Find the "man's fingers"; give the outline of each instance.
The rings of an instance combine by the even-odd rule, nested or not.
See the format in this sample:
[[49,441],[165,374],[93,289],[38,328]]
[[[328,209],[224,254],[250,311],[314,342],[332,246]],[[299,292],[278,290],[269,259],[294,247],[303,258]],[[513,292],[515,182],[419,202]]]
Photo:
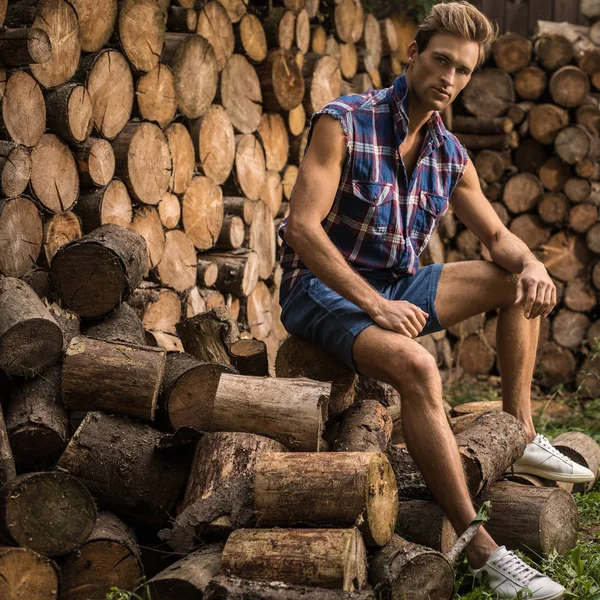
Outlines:
[[419,332],[423,329],[426,320],[422,317],[423,316],[416,311],[409,315],[409,316],[411,323],[415,328],[417,332]]
[[515,304],[519,304],[523,299],[524,295],[523,284],[523,282],[520,277],[517,281],[516,288],[516,297]]
[[420,330],[411,322],[407,320],[407,321],[404,326],[409,332],[412,338],[413,337],[417,337]]
[[555,301],[554,302],[555,289],[553,285],[549,285],[546,291],[545,300],[545,307],[542,314],[545,318],[550,314],[554,307]]
[[530,318],[533,306],[536,299],[537,291],[537,286],[529,284],[529,285],[524,286],[525,299],[524,308],[524,313],[526,318]]
[[546,307],[545,300],[546,302],[546,287],[543,283],[539,283],[536,288],[536,299],[533,305],[530,317],[530,319],[537,318]]

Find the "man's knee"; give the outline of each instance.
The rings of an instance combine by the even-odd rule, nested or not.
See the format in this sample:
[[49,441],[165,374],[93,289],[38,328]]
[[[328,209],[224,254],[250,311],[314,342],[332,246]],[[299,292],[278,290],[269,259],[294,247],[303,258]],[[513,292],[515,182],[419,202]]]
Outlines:
[[435,358],[426,350],[421,346],[415,342],[414,348],[410,352],[394,353],[390,361],[389,368],[390,375],[393,380],[394,385],[399,388],[402,394],[402,387],[406,390],[419,386],[423,388],[430,388],[431,385],[439,381],[439,370]]

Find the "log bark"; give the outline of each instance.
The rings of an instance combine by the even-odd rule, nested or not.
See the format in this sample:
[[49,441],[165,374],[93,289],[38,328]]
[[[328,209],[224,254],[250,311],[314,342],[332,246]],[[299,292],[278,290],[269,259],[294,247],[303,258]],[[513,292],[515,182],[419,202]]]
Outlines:
[[[93,498],[82,482],[68,473],[55,472],[24,473],[6,484],[0,492],[0,511],[3,517],[0,523],[3,534],[15,543],[48,556],[57,556],[66,554],[74,550],[87,540],[93,529],[96,518],[96,510]],[[50,512],[44,509],[49,505],[55,506],[57,510]]]
[[[234,575],[260,581],[283,580],[284,583],[309,585],[348,591],[354,591],[362,588],[367,579],[366,552],[363,540],[356,529],[325,529],[251,530],[239,529],[231,534],[225,546],[222,559],[222,573],[228,575]],[[292,564],[289,560],[290,553],[298,557]]]
[[218,265],[218,274],[216,282],[216,287],[222,291],[243,297],[248,297],[254,290],[258,282],[259,274],[259,264],[257,252],[244,250],[240,249],[235,251],[218,253],[212,252],[202,255],[204,259]]
[[208,177],[197,176],[193,178],[185,193],[182,203],[182,219],[183,229],[197,250],[206,250],[216,245],[224,223],[224,208],[222,199],[223,195],[221,188]]
[[145,344],[145,338],[143,325],[141,320],[137,313],[132,307],[124,303],[113,311],[109,313],[103,318],[86,326],[82,331],[83,335],[90,338],[98,339],[116,343],[121,342],[140,346]]
[[488,500],[492,502],[493,512],[490,519],[486,523],[486,529],[496,542],[510,549],[518,549],[534,555],[547,554],[555,549],[560,554],[575,546],[578,527],[578,514],[576,505],[570,493],[561,488],[540,488],[529,486],[524,486],[510,482],[497,482],[488,490],[479,496],[478,502],[482,503]]
[[374,400],[366,400],[347,409],[342,416],[339,429],[333,447],[333,451],[344,452],[384,452],[389,444],[392,433],[392,418],[383,405]]
[[[65,307],[84,317],[98,317],[112,310],[124,299],[130,296],[141,281],[146,271],[146,245],[143,237],[132,230],[109,223],[97,229],[80,239],[63,246],[56,254],[51,266],[51,281],[53,288]],[[80,278],[72,279],[72,272],[80,273]]]
[[61,86],[52,91],[46,98],[46,102],[48,117],[48,127],[65,140],[71,142],[83,142],[90,134],[93,126],[92,115],[93,111],[91,98],[84,86],[74,83],[69,83]]
[[234,51],[235,41],[234,33],[232,23],[228,15],[226,9],[218,2],[212,1],[203,5],[198,14],[198,20],[196,33],[202,36],[209,41],[214,51],[218,70],[222,71]]
[[275,368],[277,377],[304,377],[318,381],[327,381],[332,382],[332,389],[328,409],[330,417],[335,419],[354,403],[355,393],[354,387],[356,376],[347,366],[327,352],[307,341],[291,336],[281,346],[278,353]]
[[124,183],[119,180],[112,180],[104,188],[81,196],[74,208],[74,212],[78,215],[81,221],[84,234],[88,234],[99,227],[110,223],[124,227],[130,226],[133,216],[133,211],[131,199]]
[[4,277],[0,282],[0,366],[7,375],[25,376],[41,372],[58,361],[62,352],[63,340],[61,329],[46,307],[31,288],[25,283],[11,277]]
[[423,546],[406,541],[398,535],[394,535],[390,542],[376,554],[369,571],[369,581],[374,585],[380,586],[382,597],[388,600],[399,600],[406,598],[417,600],[430,598],[449,599],[453,597],[454,591],[454,580],[452,568],[448,562],[441,554]]
[[375,452],[342,452],[337,454],[325,453],[271,453],[259,457],[256,462],[254,478],[254,504],[261,526],[289,526],[300,523],[316,526],[334,525],[350,527],[358,524],[367,544],[383,547],[390,539],[394,530],[398,508],[395,480],[391,466],[383,454]]
[[20,548],[1,545],[0,550],[0,595],[8,600],[16,600],[19,596],[34,600],[56,600],[58,596],[59,583],[57,567],[53,561],[27,548]]
[[162,525],[171,514],[176,500],[183,490],[189,466],[188,459],[180,454],[157,450],[156,445],[165,435],[149,426],[135,423],[123,418],[111,416],[98,412],[89,412],[71,439],[57,466],[61,469],[85,481],[88,489],[102,506],[126,517],[135,523],[144,524],[156,527]]
[[13,30],[8,30],[0,34],[0,53],[2,53],[4,65],[8,67],[25,67],[32,63],[39,64],[44,63],[51,59],[52,53],[52,47],[48,34],[44,30],[37,28],[20,28]]
[[478,117],[497,117],[502,115],[515,100],[513,83],[509,74],[502,70],[498,69],[486,68],[474,74],[469,84],[463,92],[463,101],[466,108],[474,115]]
[[268,376],[268,358],[266,345],[263,341],[254,339],[240,339],[232,344],[229,350],[231,358],[232,364],[241,375],[262,376]]
[[190,119],[195,119],[203,115],[209,107],[215,97],[217,89],[218,73],[217,63],[214,51],[208,41],[201,36],[167,32],[165,36],[165,44],[160,59],[170,66],[174,76],[177,104],[180,112]]
[[165,128],[173,119],[177,110],[175,83],[173,73],[167,65],[159,63],[137,80],[135,95],[140,116],[145,120],[156,122],[161,128]]
[[[85,188],[96,187],[101,187],[109,184],[114,174],[115,166],[115,158],[113,148],[107,140],[100,138],[88,137],[84,142],[73,147],[73,151],[80,180],[81,186]],[[78,204],[82,201],[80,198]]]
[[444,554],[448,552],[456,542],[457,535],[452,525],[440,506],[436,503],[418,500],[398,502],[398,517],[396,525],[396,533],[407,541],[426,546]]

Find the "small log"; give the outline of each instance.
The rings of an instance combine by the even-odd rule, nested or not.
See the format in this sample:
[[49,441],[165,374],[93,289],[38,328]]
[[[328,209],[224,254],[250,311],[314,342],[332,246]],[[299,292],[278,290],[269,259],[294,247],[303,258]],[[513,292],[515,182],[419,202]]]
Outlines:
[[140,116],[145,120],[156,122],[162,128],[166,127],[173,119],[177,108],[176,101],[175,80],[172,72],[167,65],[159,63],[139,78],[136,85],[135,96]]
[[276,254],[275,231],[273,225],[273,219],[271,211],[264,201],[259,200],[255,203],[253,216],[251,225],[249,227],[247,238],[247,247],[256,252],[258,260],[258,272],[261,279],[266,280],[269,278],[276,264]]
[[569,164],[575,164],[584,159],[595,159],[600,151],[600,145],[596,139],[586,128],[581,125],[574,125],[563,128],[557,135],[554,142],[554,147],[557,154],[562,160]]
[[259,137],[265,149],[265,154],[266,168],[277,171],[281,171],[285,166],[287,162],[289,147],[289,140],[287,131],[282,116],[276,113],[264,113],[258,126],[257,131]]
[[71,4],[75,10],[78,19],[81,48],[84,52],[95,52],[101,49],[108,42],[113,31],[117,15],[117,0],[109,0],[99,3],[92,0],[72,0]]
[[383,405],[374,400],[367,400],[349,408],[343,413],[333,449],[338,452],[384,452],[389,444],[392,433],[392,418]]
[[263,100],[263,106],[265,110],[275,112],[283,110],[287,111],[291,110],[300,104],[305,94],[305,84],[302,71],[295,60],[293,52],[281,48],[274,48],[268,52],[265,61],[259,66],[257,70],[262,90]]
[[[2,406],[0,406],[0,483],[2,486],[12,480],[16,477],[16,469],[15,462],[10,444],[5,422]],[[0,574],[2,570],[0,566]]]
[[492,52],[497,66],[505,71],[509,73],[515,73],[528,66],[531,61],[532,51],[532,42],[518,33],[505,33],[499,37],[493,45]]
[[184,292],[193,286],[196,281],[196,251],[194,245],[185,232],[178,230],[170,230],[165,233],[165,247],[162,259],[157,268],[156,273],[157,279],[162,285],[170,287],[179,292]]
[[478,117],[496,117],[502,115],[507,109],[509,105],[514,103],[515,97],[513,83],[509,74],[499,69],[485,68],[472,75],[471,81],[462,94],[465,107],[474,115]]
[[194,172],[194,158],[195,156],[193,143],[190,135],[186,127],[180,123],[174,123],[165,131],[172,161],[172,179],[169,187],[172,192],[176,194],[181,194],[185,193],[192,180]]
[[587,231],[586,236],[586,243],[588,248],[595,254],[600,254],[600,228],[598,223],[596,223]]
[[518,549],[534,555],[547,554],[555,550],[560,554],[575,546],[579,524],[577,507],[570,493],[560,488],[553,488],[525,486],[509,482],[497,482],[478,497],[479,504],[489,500],[493,507],[493,513],[485,525],[486,529],[496,542],[510,549]]
[[63,336],[63,341],[62,354],[64,355],[72,339],[80,334],[80,318],[74,313],[57,305],[59,304],[54,303],[48,306],[48,310],[61,329]]
[[142,206],[135,209],[133,218],[129,227],[133,230],[138,232],[144,239],[146,243],[148,267],[153,268],[159,264],[163,256],[165,245],[165,233],[157,209],[151,206]]
[[106,139],[89,137],[84,142],[73,147],[73,151],[82,187],[100,187],[109,184],[114,174],[115,166],[115,158],[113,148]]
[[189,239],[198,250],[206,250],[216,245],[224,223],[224,211],[221,188],[208,177],[196,176],[191,181],[182,200],[182,218],[183,228]]
[[52,91],[46,98],[46,102],[48,118],[47,123],[48,127],[66,141],[73,142],[82,142],[90,135],[93,125],[93,113],[91,97],[85,87],[76,83],[69,83],[61,86]]
[[567,308],[574,311],[581,312],[591,311],[597,303],[597,295],[590,282],[585,278],[571,280],[567,285],[563,300]]
[[[366,551],[362,538],[356,529],[313,529],[261,530],[239,529],[232,533],[226,542],[222,558],[222,573],[260,581],[282,581],[291,584],[298,584],[353,591],[361,589],[367,580]],[[292,554],[298,558],[292,564],[288,558]]]
[[42,372],[46,368],[57,362],[61,354],[63,343],[63,336],[60,328],[46,307],[32,289],[22,281],[11,277],[5,277],[0,280],[0,366],[6,374],[24,376]]
[[112,180],[102,189],[82,195],[75,206],[74,211],[80,218],[84,234],[88,234],[99,227],[110,223],[124,227],[128,227],[132,223],[133,211],[131,199],[124,183],[118,180]]
[[123,342],[135,345],[145,345],[144,329],[141,321],[137,313],[132,307],[124,303],[117,308],[109,313],[99,321],[91,323],[83,329],[82,333],[87,337],[113,342]]
[[426,600],[428,598],[451,599],[454,594],[454,578],[452,567],[443,555],[429,548],[409,542],[395,534],[388,544],[377,552],[370,567],[369,574],[369,580],[373,585],[377,585],[386,600],[400,600],[407,597]]
[[591,277],[594,287],[598,290],[600,290],[600,262],[596,262],[592,270],[592,277]]
[[548,82],[546,72],[542,69],[534,65],[530,65],[525,67],[515,75],[515,90],[519,96],[525,100],[536,100],[545,92]]
[[[340,89],[342,77],[338,62],[334,57],[326,55],[322,56],[310,54],[307,54],[303,68],[306,90],[304,100],[304,107],[309,115],[319,110],[329,102],[334,99],[340,96]],[[377,28],[379,23],[374,18]]]
[[283,188],[280,175],[277,171],[269,170],[266,174],[266,179],[265,186],[263,190],[262,199],[267,205],[273,218],[275,218],[281,207],[283,196]]
[[212,262],[198,258],[197,268],[198,276],[197,274],[198,285],[205,288],[214,286],[217,280],[219,269],[218,265]]
[[514,129],[514,125],[510,119],[497,117],[487,118],[474,117],[458,115],[453,115],[453,132],[461,132],[487,135],[509,133]]
[[[600,463],[600,446],[594,439],[582,432],[566,432],[559,435],[552,440],[552,445],[572,460],[590,469],[598,478]],[[586,493],[592,490],[596,480],[586,483],[575,483],[573,490],[574,493]]]
[[566,37],[558,33],[544,33],[537,38],[534,46],[535,52],[541,65],[546,69],[550,71],[554,71],[570,63],[574,55],[573,45]]
[[272,330],[273,316],[271,311],[272,301],[271,294],[268,288],[264,282],[259,281],[250,295],[242,301],[241,306],[242,313],[241,320],[249,330],[251,336],[260,340],[266,340],[269,336]]
[[503,199],[506,206],[514,213],[521,213],[533,209],[537,204],[543,193],[543,187],[539,179],[535,176],[529,173],[520,173],[510,178],[505,185]]
[[538,353],[537,365],[541,384],[550,388],[566,381],[570,381],[575,373],[576,367],[576,361],[572,353],[567,349],[560,346],[554,342],[544,343]]
[[558,225],[563,223],[567,220],[567,216],[569,216],[569,222],[571,218],[569,211],[569,204],[564,195],[558,192],[549,192],[544,194],[537,208],[538,213],[543,222],[549,225]]
[[566,183],[572,175],[572,171],[570,166],[560,158],[556,157],[551,157],[543,163],[539,169],[539,178],[545,188],[551,191],[559,191],[563,190]]
[[8,30],[0,34],[0,52],[3,56],[3,61],[6,67],[25,67],[33,63],[43,63],[49,61],[52,55],[52,48],[48,34],[44,30],[37,28],[18,28],[20,29]]
[[26,189],[29,183],[32,166],[30,152],[26,147],[7,141],[0,141],[0,193],[8,198],[20,196]]
[[285,200],[289,201],[291,198],[292,191],[296,181],[298,173],[298,166],[288,164],[283,173],[282,180],[283,192]]
[[174,229],[179,224],[181,213],[181,208],[179,200],[177,196],[167,191],[163,196],[157,207],[160,220],[165,229]]
[[81,224],[79,218],[72,211],[65,211],[55,215],[45,222],[43,238],[44,252],[47,261],[49,265],[57,251],[65,244],[78,239],[82,236]]
[[225,8],[232,23],[238,23],[246,13],[247,9],[246,3],[241,0],[223,0],[222,4]]
[[[64,555],[74,550],[87,540],[93,529],[96,518],[96,510],[93,498],[82,482],[68,473],[55,472],[25,473],[5,484],[0,493],[0,505],[4,519],[0,524],[3,534],[15,543],[45,555],[52,556]],[[55,506],[57,510],[50,512],[43,509],[49,505]]]
[[[296,524],[352,526],[358,524],[367,544],[379,546],[385,545],[393,534],[398,509],[395,480],[391,466],[383,454],[375,452],[342,452],[337,454],[325,453],[268,453],[257,458],[254,476],[254,506],[261,526],[289,526]],[[378,490],[374,497],[369,490]]]
[[564,109],[552,104],[538,104],[530,111],[528,116],[529,128],[529,135],[541,144],[552,144],[560,130],[567,125],[569,120],[568,114]]
[[242,18],[239,24],[239,34],[235,36],[236,42],[239,46],[237,52],[241,50],[252,62],[259,63],[265,60],[268,48],[265,32],[262,24],[259,18],[253,14],[247,13]]
[[516,148],[518,145],[518,134],[514,131],[507,134],[486,135],[472,134],[457,132],[456,136],[464,146],[471,150],[491,149],[492,150],[504,150],[510,148]]
[[259,274],[259,262],[257,253],[253,251],[249,251],[240,249],[230,252],[224,252],[220,253],[214,252],[207,253],[202,255],[205,260],[217,265],[218,269],[218,276],[216,282],[216,286],[219,290],[243,297],[248,297],[254,290],[258,282]]
[[168,600],[173,597],[179,600],[191,600],[194,596],[198,598],[206,598],[205,591],[214,576],[219,573],[221,566],[221,558],[223,550],[223,544],[212,544],[186,556],[153,577],[147,583],[147,588],[153,599],[158,600]]
[[583,342],[591,323],[588,317],[584,314],[561,308],[553,319],[552,326],[553,339],[560,345],[571,350],[577,350]]
[[228,15],[226,9],[218,2],[212,1],[203,5],[198,12],[198,19],[196,33],[208,40],[214,50],[218,71],[222,71],[234,51],[235,39],[232,23]]
[[289,51],[294,43],[295,33],[295,22],[296,18],[294,12],[290,10],[286,10],[284,7],[278,6],[270,9],[263,22],[267,43],[269,47],[280,47]]
[[232,364],[238,371],[241,375],[264,376],[268,376],[268,362],[267,349],[264,342],[256,339],[240,339],[232,344],[229,350]]
[[275,368],[277,377],[304,377],[318,381],[327,381],[332,382],[332,389],[328,409],[331,418],[337,418],[354,402],[355,394],[354,386],[357,376],[345,365],[333,356],[316,345],[291,335],[281,346],[277,355]]
[[590,91],[590,82],[587,74],[577,67],[572,65],[562,67],[553,73],[549,85],[549,90],[553,101],[560,106],[567,108],[573,108],[583,103]]
[[15,600],[19,597],[13,594],[24,593],[29,600],[56,600],[58,596],[59,583],[58,574],[58,568],[52,560],[26,548],[22,548],[0,545],[0,595],[8,600]]

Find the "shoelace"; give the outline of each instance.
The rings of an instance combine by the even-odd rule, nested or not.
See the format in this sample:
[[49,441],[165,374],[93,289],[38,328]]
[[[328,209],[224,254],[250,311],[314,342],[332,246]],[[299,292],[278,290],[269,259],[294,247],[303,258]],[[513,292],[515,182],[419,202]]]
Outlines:
[[524,562],[512,552],[508,551],[503,557],[495,561],[497,567],[501,569],[524,585],[527,585],[534,577],[542,575],[541,573],[531,567]]
[[561,458],[567,462],[567,464],[572,465],[573,463],[571,459],[563,454],[551,445],[550,441],[544,436],[542,434],[538,434],[538,443],[552,454],[557,457]]

